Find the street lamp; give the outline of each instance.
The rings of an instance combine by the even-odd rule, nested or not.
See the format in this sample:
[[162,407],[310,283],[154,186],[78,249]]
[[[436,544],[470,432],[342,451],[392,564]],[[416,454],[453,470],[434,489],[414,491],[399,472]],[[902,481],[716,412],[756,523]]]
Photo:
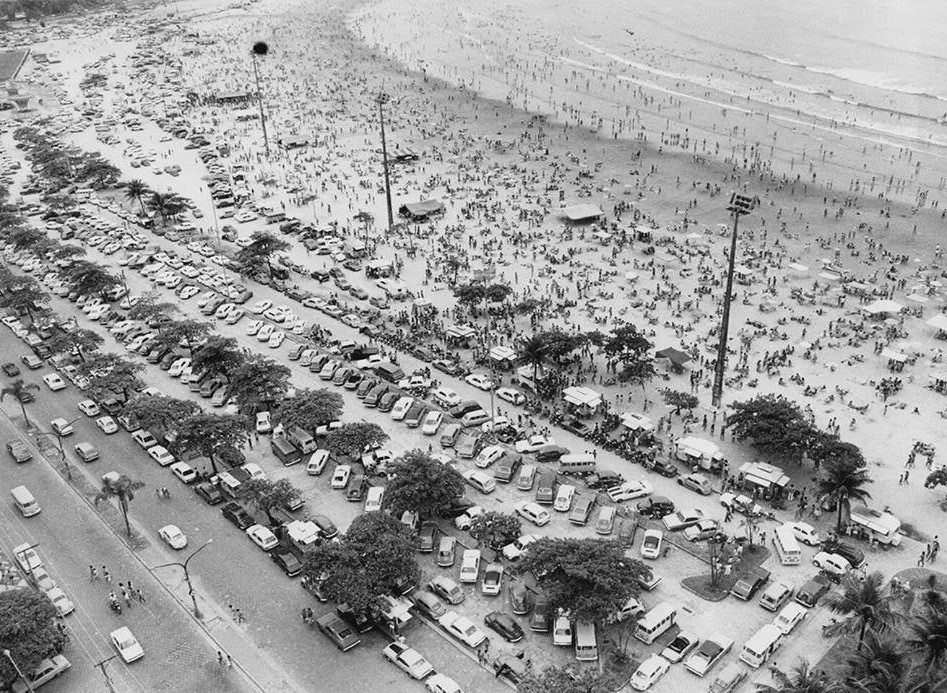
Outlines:
[[257,64],[257,56],[267,56],[269,48],[266,42],[259,41],[253,44],[251,51],[252,61],[255,78],[259,109],[260,113],[260,119],[263,135],[266,155],[269,156],[268,138],[266,129],[261,87],[260,82]]
[[[69,480],[72,481],[71,468],[66,457],[63,445],[63,436],[57,431],[47,431],[37,430],[37,433],[41,435],[52,436],[56,438],[58,446],[58,450]],[[66,423],[66,426],[70,426],[84,417],[80,416]]]
[[186,582],[188,586],[188,592],[193,604],[193,613],[196,618],[200,619],[202,615],[197,604],[195,592],[192,585],[188,569],[188,563],[199,553],[213,542],[213,539],[208,539],[204,544],[191,553],[183,563],[179,562],[173,562],[155,566],[155,569],[172,566],[177,566],[183,569]]
[[9,649],[3,649],[3,654],[10,662],[13,666],[17,674],[26,684],[29,691],[33,693],[34,689],[30,680],[26,678],[13,658]]
[[385,187],[388,222],[388,232],[391,233],[394,223],[391,196],[389,169],[384,122],[384,114],[383,105],[390,99],[386,93],[382,92],[377,95],[376,101],[378,105],[382,147],[383,161],[383,168]]
[[728,261],[728,268],[719,337],[712,394],[712,403],[714,407],[720,407],[722,394],[726,356],[732,290],[739,217],[750,213],[758,204],[758,198],[733,192],[731,196],[727,209],[732,215],[733,221],[731,243]]

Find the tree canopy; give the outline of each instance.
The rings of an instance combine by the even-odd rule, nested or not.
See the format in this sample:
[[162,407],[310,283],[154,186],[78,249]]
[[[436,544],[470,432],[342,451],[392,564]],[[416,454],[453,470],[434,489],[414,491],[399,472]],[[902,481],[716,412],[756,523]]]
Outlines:
[[212,335],[200,348],[194,351],[191,357],[192,372],[199,373],[205,370],[210,377],[220,375],[229,377],[248,359],[234,338],[217,335]]
[[272,274],[272,257],[277,253],[286,251],[291,247],[289,243],[266,231],[256,231],[251,234],[251,243],[238,251],[235,259],[240,269],[241,274],[250,275],[257,273],[265,268],[268,274]]
[[271,513],[272,508],[285,508],[293,504],[301,495],[300,491],[287,479],[273,480],[253,478],[240,485],[244,500],[254,508],[266,514],[272,524],[274,519]]
[[274,414],[275,421],[282,424],[286,430],[297,425],[304,430],[314,433],[317,427],[338,420],[341,415],[343,407],[343,398],[339,393],[322,388],[317,390],[307,389],[299,390],[296,394],[281,401]]
[[[13,659],[24,673],[34,671],[42,659],[61,652],[65,644],[65,637],[56,626],[57,611],[46,595],[28,588],[0,591],[0,650],[9,650]],[[0,656],[0,687],[7,687],[19,678],[8,657]]]
[[272,409],[276,403],[284,398],[289,387],[290,369],[272,359],[256,355],[248,358],[232,372],[229,386],[232,399],[242,413],[253,413],[261,407]]
[[363,422],[345,423],[340,427],[329,432],[324,441],[323,446],[335,455],[340,457],[345,456],[357,459],[367,447],[380,444],[388,439],[388,435],[378,424]]
[[185,400],[167,396],[136,395],[126,404],[123,413],[133,416],[143,428],[153,432],[162,431],[167,432],[175,430],[185,420],[201,411],[200,405],[189,399]]
[[216,474],[217,470],[216,462],[225,449],[239,449],[245,445],[248,439],[247,425],[244,417],[236,415],[223,415],[207,413],[199,413],[191,416],[181,422],[177,427],[175,443],[176,447],[184,451],[195,451],[209,459]]
[[463,495],[465,488],[465,481],[455,469],[434,460],[426,453],[419,450],[414,450],[404,454],[395,461],[393,471],[394,475],[387,487],[386,500],[395,517],[400,517],[404,511],[414,511],[423,519],[428,519],[436,516],[449,507],[454,500]]
[[521,523],[518,515],[494,511],[488,511],[476,516],[471,523],[470,534],[482,546],[487,546],[495,550],[499,550],[516,540],[521,534]]
[[594,668],[584,668],[578,671],[569,666],[557,667],[547,667],[541,673],[529,672],[525,678],[517,684],[516,689],[518,693],[607,693],[613,689],[608,675],[600,672]]
[[144,366],[140,362],[132,361],[111,352],[101,352],[88,359],[78,367],[79,374],[89,380],[89,394],[95,399],[100,400],[119,395],[123,395],[126,400],[130,399],[132,391],[139,381],[138,375],[144,370]]
[[817,431],[805,416],[797,404],[781,395],[764,394],[741,402],[735,402],[730,405],[732,411],[727,418],[727,425],[735,440],[747,440],[762,453],[800,460]]

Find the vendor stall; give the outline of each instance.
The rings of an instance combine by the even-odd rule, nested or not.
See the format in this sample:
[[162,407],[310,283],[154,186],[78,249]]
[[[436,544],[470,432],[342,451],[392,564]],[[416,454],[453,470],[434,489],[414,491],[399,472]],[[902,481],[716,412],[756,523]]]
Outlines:
[[515,364],[517,360],[517,353],[512,349],[505,346],[495,346],[490,349],[489,358],[497,368],[505,370],[511,369]]
[[764,497],[772,498],[780,495],[791,479],[780,468],[766,463],[748,462],[740,466],[738,474],[738,480],[742,487],[750,489],[759,488]]
[[595,414],[602,405],[602,398],[601,394],[589,388],[576,386],[566,388],[563,392],[563,398],[568,410],[580,416],[591,416]]

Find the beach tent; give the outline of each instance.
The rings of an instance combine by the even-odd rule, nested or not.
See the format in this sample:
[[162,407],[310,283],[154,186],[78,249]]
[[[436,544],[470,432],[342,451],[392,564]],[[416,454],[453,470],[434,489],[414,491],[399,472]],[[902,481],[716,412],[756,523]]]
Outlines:
[[899,313],[905,307],[896,301],[884,299],[880,299],[862,308],[863,311],[868,314],[874,316],[878,316],[890,313]]
[[669,362],[673,369],[680,370],[692,359],[687,353],[672,347],[667,348],[656,351],[655,357],[659,359],[664,359]]
[[566,403],[581,410],[586,414],[592,414],[602,405],[602,398],[601,394],[589,388],[576,386],[566,388],[563,392],[563,398]]
[[937,315],[936,315],[926,321],[926,324],[942,332],[947,332],[947,315],[942,313]]
[[516,352],[511,348],[504,346],[495,346],[490,349],[489,355],[490,359],[496,363],[500,368],[508,368],[515,364],[517,357]]
[[779,489],[783,488],[789,483],[790,479],[781,468],[765,463],[759,463],[749,462],[742,465],[739,470],[740,475],[744,484],[751,484],[759,487],[764,490],[774,487]]
[[654,431],[654,424],[650,418],[638,413],[630,412],[626,412],[621,417],[621,424],[633,433],[649,433]]
[[426,200],[415,203],[407,203],[401,206],[398,211],[399,215],[403,217],[407,217],[413,220],[421,220],[444,211],[444,206],[439,200]]
[[477,332],[472,327],[464,325],[451,325],[446,330],[446,335],[449,340],[465,341],[475,336]]
[[789,269],[800,274],[804,274],[808,273],[809,267],[798,263],[793,262],[788,264],[787,267]]
[[630,283],[634,283],[640,276],[639,272],[634,271],[630,271],[625,274],[625,279]]
[[310,144],[307,138],[300,136],[281,137],[278,141],[279,143],[284,149],[289,150],[306,147]]
[[587,204],[579,204],[561,209],[561,216],[571,223],[578,223],[589,222],[602,216],[602,212],[599,207],[593,204],[585,203]]

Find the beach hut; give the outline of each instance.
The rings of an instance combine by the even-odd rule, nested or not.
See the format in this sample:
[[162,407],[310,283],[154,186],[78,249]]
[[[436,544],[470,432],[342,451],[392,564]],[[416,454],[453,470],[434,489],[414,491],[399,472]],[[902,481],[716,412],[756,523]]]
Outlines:
[[656,351],[655,358],[665,360],[669,368],[677,373],[681,372],[687,363],[691,361],[691,357],[686,353],[673,347],[669,347]]
[[568,222],[572,224],[589,223],[601,217],[603,214],[600,208],[594,204],[586,203],[566,207],[560,210],[560,216]]
[[744,488],[760,488],[765,497],[773,497],[781,492],[788,484],[790,479],[781,468],[765,463],[750,462],[742,464],[739,470],[738,479]]
[[507,370],[511,368],[515,365],[517,358],[517,354],[512,348],[502,346],[495,346],[490,349],[489,356],[490,360],[500,369]]
[[455,325],[448,326],[445,332],[445,336],[448,342],[452,344],[466,345],[470,339],[476,336],[476,330],[469,326],[465,325]]
[[937,373],[928,374],[929,381],[928,386],[936,392],[943,394],[947,394],[947,371]]
[[896,301],[885,299],[880,299],[868,305],[861,308],[862,311],[873,318],[883,319],[887,317],[891,314],[898,314],[903,310],[904,306]]
[[743,265],[739,265],[734,268],[734,279],[738,284],[747,285],[751,284],[754,280],[755,276],[754,270]]
[[639,435],[653,432],[655,428],[653,421],[645,415],[633,412],[625,412],[621,417],[621,425],[628,429],[633,434]]
[[938,337],[942,337],[947,336],[947,315],[943,313],[936,315],[926,321],[927,325],[935,328],[938,333]]
[[583,416],[589,416],[594,415],[602,404],[602,398],[601,394],[589,388],[577,386],[567,387],[563,392],[563,399],[566,404],[568,409]]
[[884,348],[881,353],[881,357],[887,360],[887,366],[891,371],[899,372],[903,370],[905,364],[909,359],[908,355],[898,352],[896,352],[889,348]]
[[402,204],[398,211],[400,216],[416,221],[423,220],[440,213],[444,212],[444,205],[438,200],[424,200],[419,202]]

